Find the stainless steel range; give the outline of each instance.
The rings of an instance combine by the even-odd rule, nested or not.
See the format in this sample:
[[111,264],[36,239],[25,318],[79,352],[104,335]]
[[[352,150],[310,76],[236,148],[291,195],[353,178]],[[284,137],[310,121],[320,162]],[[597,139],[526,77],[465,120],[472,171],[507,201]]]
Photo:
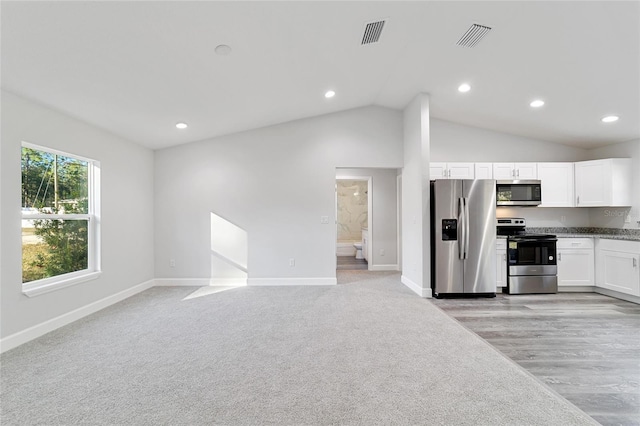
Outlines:
[[497,223],[497,235],[507,235],[507,282],[506,293],[515,294],[557,293],[557,270],[556,247],[557,239],[556,235],[526,233],[526,222],[524,218],[498,218]]

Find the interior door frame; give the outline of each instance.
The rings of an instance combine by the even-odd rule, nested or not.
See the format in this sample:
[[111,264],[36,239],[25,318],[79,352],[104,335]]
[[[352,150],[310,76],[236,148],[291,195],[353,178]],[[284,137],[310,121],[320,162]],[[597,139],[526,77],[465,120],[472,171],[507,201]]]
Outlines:
[[[373,231],[373,195],[372,188],[373,182],[372,176],[335,176],[336,181],[341,180],[363,181],[367,181],[368,185],[367,186],[367,226],[369,238],[367,246],[369,254],[368,255],[367,265],[369,272],[372,268],[373,260]],[[337,260],[337,228],[338,224],[337,211],[337,181],[336,186],[335,207],[336,213],[335,217],[336,235],[334,247],[334,255]]]

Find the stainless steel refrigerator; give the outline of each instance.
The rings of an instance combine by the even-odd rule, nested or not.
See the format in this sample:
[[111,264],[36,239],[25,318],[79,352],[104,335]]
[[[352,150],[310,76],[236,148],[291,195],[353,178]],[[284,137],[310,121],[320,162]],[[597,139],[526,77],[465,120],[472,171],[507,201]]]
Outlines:
[[431,181],[431,287],[435,297],[454,296],[482,296],[495,297],[496,291],[496,181],[487,179],[475,180],[445,180]]

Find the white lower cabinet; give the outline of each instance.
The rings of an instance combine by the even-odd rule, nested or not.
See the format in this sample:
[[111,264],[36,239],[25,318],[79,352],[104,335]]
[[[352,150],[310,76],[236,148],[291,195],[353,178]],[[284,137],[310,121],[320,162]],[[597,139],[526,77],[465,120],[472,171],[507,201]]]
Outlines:
[[557,244],[557,266],[558,286],[594,286],[594,243],[592,238],[559,238]]
[[640,242],[619,240],[599,239],[596,245],[596,286],[599,287],[635,296],[640,296]]
[[497,282],[497,287],[498,291],[503,287],[507,287],[507,243],[506,239],[498,239],[496,245],[496,260],[497,268],[496,272]]

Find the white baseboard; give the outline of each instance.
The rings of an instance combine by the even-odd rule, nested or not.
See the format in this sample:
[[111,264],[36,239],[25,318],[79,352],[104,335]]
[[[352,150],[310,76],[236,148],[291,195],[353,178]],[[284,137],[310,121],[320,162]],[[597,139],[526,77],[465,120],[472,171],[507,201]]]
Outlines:
[[248,278],[248,286],[286,286],[299,285],[303,286],[316,285],[336,285],[338,280],[334,277],[327,278]]
[[432,292],[431,288],[424,288],[414,282],[405,276],[403,274],[401,277],[401,282],[407,286],[410,289],[421,297],[426,298],[432,298]]
[[200,287],[211,286],[247,286],[247,278],[161,278],[155,280],[155,286],[196,286]]
[[640,304],[640,297],[623,293],[618,292],[613,290],[606,289],[601,287],[595,287],[595,292],[601,294],[612,297],[631,302],[638,304]]
[[369,271],[398,271],[399,269],[398,265],[396,264],[384,264],[382,265],[369,265]]
[[595,291],[595,286],[558,286],[558,292],[593,292]]
[[150,280],[87,305],[64,314],[6,337],[0,340],[0,353],[5,352],[18,346],[80,319],[146,290],[154,286],[154,280]]

